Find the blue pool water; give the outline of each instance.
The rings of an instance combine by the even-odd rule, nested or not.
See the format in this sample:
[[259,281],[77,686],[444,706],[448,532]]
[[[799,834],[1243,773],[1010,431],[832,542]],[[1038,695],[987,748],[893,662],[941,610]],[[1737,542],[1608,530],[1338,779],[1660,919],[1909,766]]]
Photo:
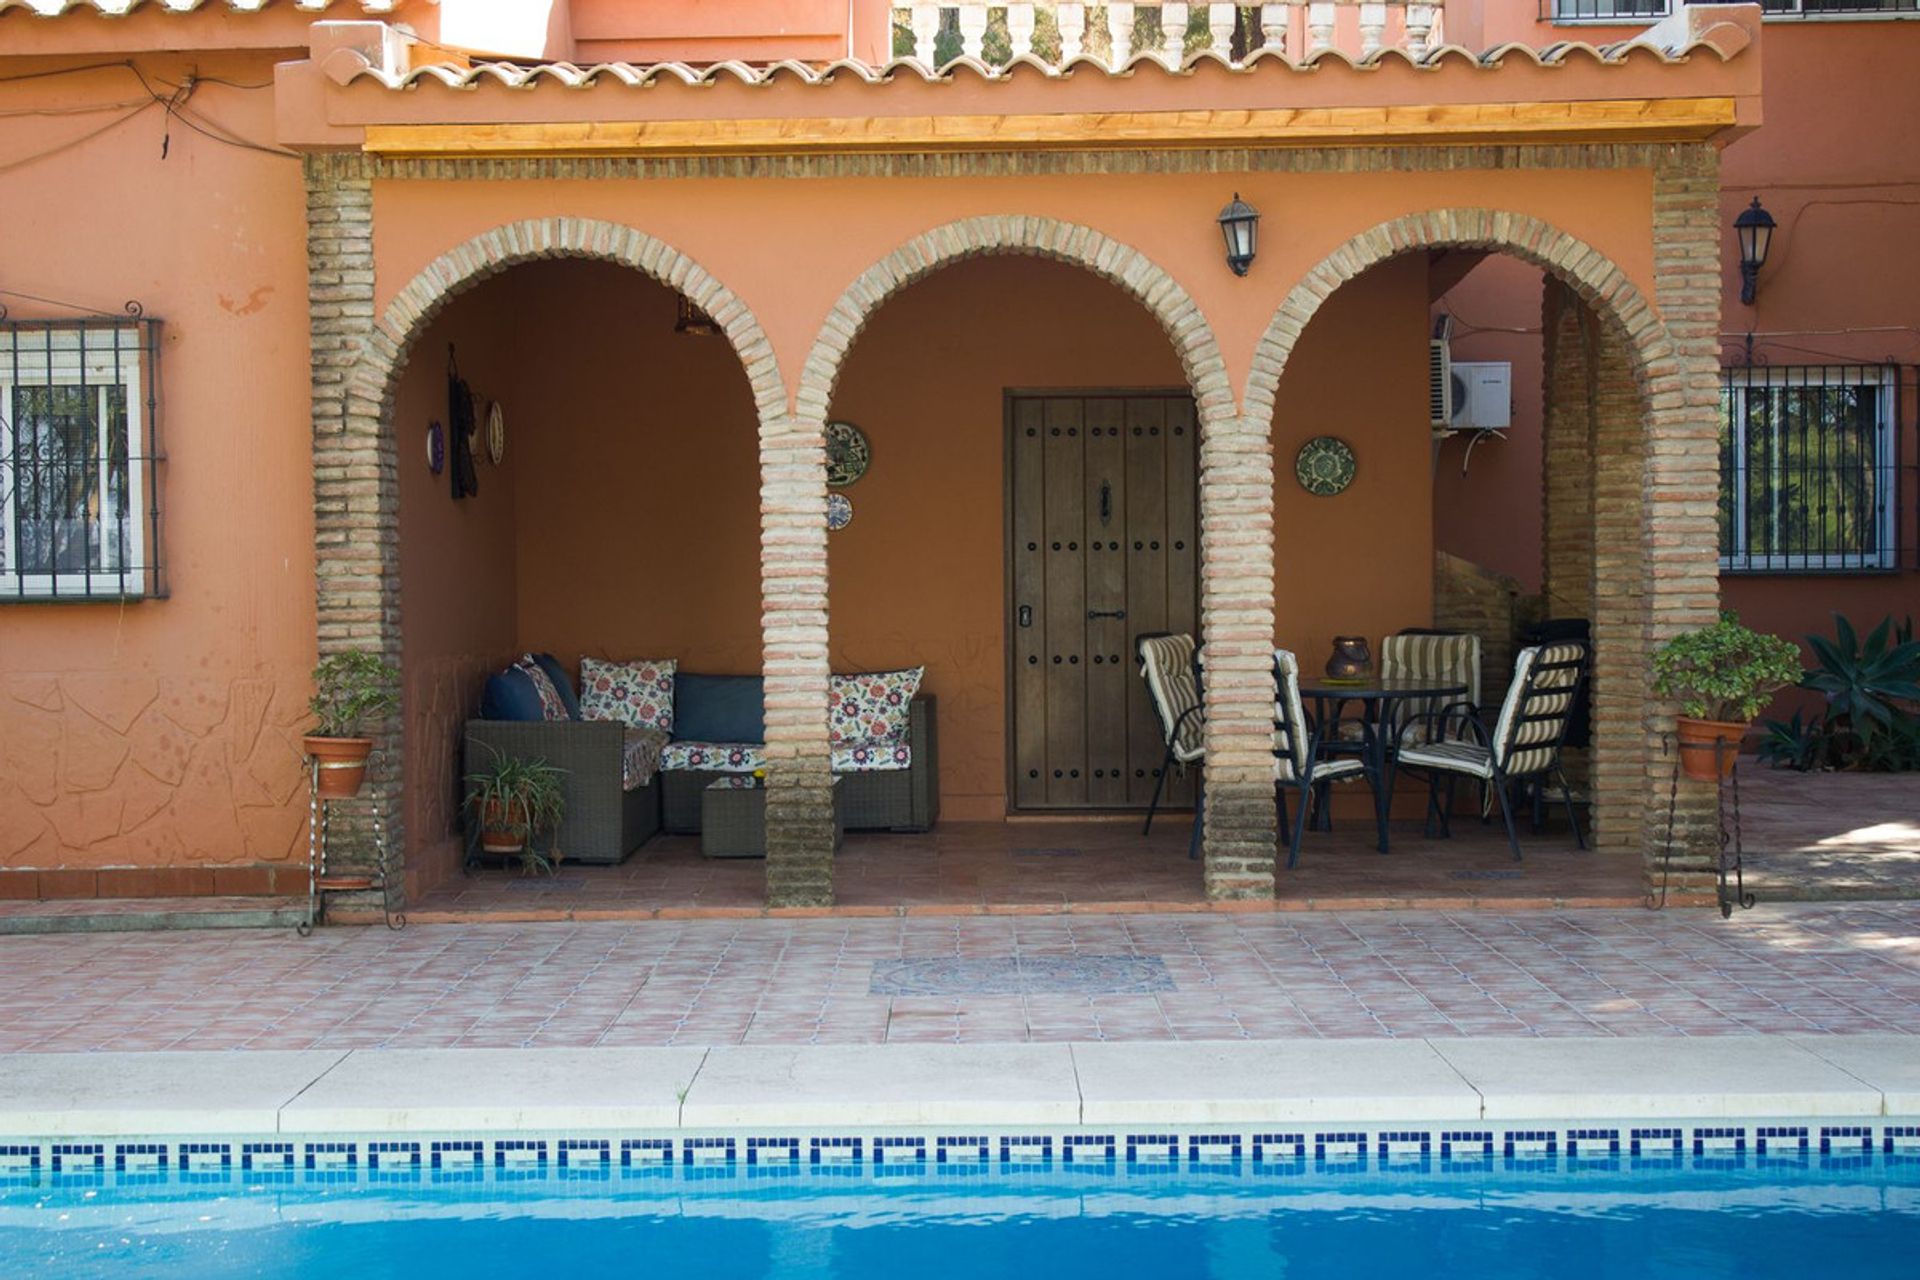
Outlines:
[[881,1168],[595,1168],[212,1171],[23,1173],[0,1180],[0,1277],[130,1278],[350,1277],[354,1280],[662,1277],[722,1280],[793,1276],[869,1280],[1075,1276],[1295,1280],[1323,1277],[1686,1277],[1910,1279],[1920,1274],[1920,1157],[1835,1160],[1805,1154],[1785,1160],[1491,1162],[1480,1170],[1444,1171],[1431,1164],[1337,1172],[1310,1162],[1154,1173],[1119,1161],[1073,1170],[959,1172],[924,1162]]

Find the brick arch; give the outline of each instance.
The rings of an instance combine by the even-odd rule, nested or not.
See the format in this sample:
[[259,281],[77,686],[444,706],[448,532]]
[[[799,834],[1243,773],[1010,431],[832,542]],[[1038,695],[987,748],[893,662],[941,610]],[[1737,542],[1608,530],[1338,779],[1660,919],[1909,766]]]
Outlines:
[[1131,295],[1151,313],[1172,342],[1199,407],[1202,422],[1222,420],[1233,413],[1234,395],[1216,337],[1199,307],[1171,275],[1138,250],[1089,227],[1036,215],[991,215],[955,221],[916,236],[867,268],[834,303],[804,364],[796,392],[796,417],[803,422],[824,422],[845,358],[863,329],[888,298],[943,267],[972,258],[993,255],[1026,255],[1082,267]]
[[762,420],[784,413],[786,392],[773,348],[750,309],[734,293],[685,253],[635,228],[599,219],[558,216],[503,224],[447,250],[421,270],[390,301],[367,340],[353,383],[356,389],[374,394],[384,411],[389,411],[412,341],[453,299],[485,280],[523,263],[566,258],[597,260],[629,267],[685,295],[720,326],[742,362]]
[[[1270,895],[1274,825],[1271,750],[1271,589],[1236,567],[1270,562],[1271,502],[1247,490],[1248,459],[1267,447],[1263,433],[1250,433],[1240,415],[1218,340],[1201,309],[1181,284],[1145,254],[1092,228],[1037,215],[990,215],[958,220],[919,234],[865,269],[831,307],[799,375],[788,443],[792,489],[764,501],[770,527],[781,520],[779,555],[800,571],[781,581],[782,563],[768,564],[768,598],[794,622],[769,633],[769,653],[788,660],[784,672],[768,672],[769,758],[790,761],[801,788],[812,778],[812,802],[795,797],[787,821],[825,831],[826,681],[829,626],[826,574],[808,567],[825,562],[823,428],[844,361],[864,327],[888,298],[943,267],[988,255],[1026,255],[1080,267],[1124,290],[1151,314],[1171,341],[1198,407],[1199,493],[1202,637],[1209,664],[1209,705],[1238,695],[1265,708],[1266,721],[1226,713],[1209,719],[1209,778],[1209,797],[1205,841],[1207,885],[1217,897]],[[769,792],[769,880],[776,901],[806,903],[829,900],[830,857],[819,843],[786,845],[773,829],[773,814],[786,799],[777,787]]]
[[[342,183],[309,191],[316,208],[331,206],[330,236],[309,236],[311,275],[309,286],[314,397],[316,616],[317,649],[323,654],[353,649],[371,651],[397,666],[403,662],[399,547],[398,446],[393,418],[398,390],[410,350],[431,321],[459,295],[518,264],[544,260],[587,259],[623,265],[681,292],[710,315],[727,335],[750,382],[764,435],[768,424],[786,415],[787,393],[773,348],[748,306],[690,256],[637,229],[614,222],[565,216],[518,221],[494,227],[450,248],[424,267],[378,312],[374,304],[370,183]],[[401,804],[402,762],[413,733],[395,709],[373,728],[379,740],[399,747],[375,756],[370,793],[383,814],[396,860],[404,866],[408,848]]]
[[1571,234],[1532,216],[1479,208],[1451,208],[1404,215],[1357,234],[1322,258],[1288,293],[1258,343],[1243,397],[1247,419],[1264,426],[1272,420],[1278,381],[1302,332],[1321,306],[1339,287],[1389,259],[1432,248],[1488,249],[1509,254],[1540,267],[1563,282],[1623,333],[1640,379],[1648,385],[1667,372],[1653,357],[1664,345],[1664,326],[1642,293],[1609,257]]
[[[1278,384],[1298,339],[1319,309],[1341,286],[1387,260],[1432,248],[1484,249],[1512,255],[1542,268],[1548,279],[1543,336],[1548,393],[1543,483],[1546,509],[1556,528],[1579,530],[1569,542],[1543,529],[1545,566],[1553,571],[1549,612],[1590,618],[1594,643],[1591,841],[1595,848],[1646,851],[1684,838],[1680,828],[1662,835],[1664,811],[1642,801],[1668,786],[1662,739],[1672,709],[1652,696],[1645,681],[1649,654],[1659,639],[1712,618],[1717,586],[1713,517],[1696,495],[1718,480],[1712,405],[1717,404],[1716,276],[1694,273],[1700,243],[1713,246],[1712,212],[1702,197],[1699,225],[1654,214],[1655,259],[1662,313],[1605,253],[1551,223],[1518,213],[1476,208],[1436,209],[1397,217],[1356,235],[1324,256],[1287,294],[1257,345],[1242,399],[1248,429],[1271,436]],[[1574,380],[1591,379],[1591,400],[1555,411],[1564,360]],[[1700,795],[1689,797],[1687,822],[1696,822]],[[1577,312],[1598,319],[1589,334]]]

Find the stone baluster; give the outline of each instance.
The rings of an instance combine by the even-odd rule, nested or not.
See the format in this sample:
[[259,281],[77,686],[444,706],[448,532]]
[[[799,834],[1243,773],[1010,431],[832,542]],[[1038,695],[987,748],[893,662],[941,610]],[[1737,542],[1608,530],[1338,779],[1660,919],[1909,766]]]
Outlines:
[[1062,0],[1057,9],[1057,17],[1061,39],[1061,58],[1063,62],[1084,53],[1084,35],[1086,27],[1086,5],[1075,0]]
[[1307,6],[1306,27],[1307,31],[1306,54],[1309,58],[1333,46],[1336,14],[1336,5],[1329,0],[1312,0]]
[[931,3],[917,3],[911,6],[911,23],[914,39],[914,58],[928,68],[933,67],[935,58],[935,46],[941,19],[941,6]]
[[1405,16],[1407,43],[1410,49],[1417,54],[1422,54],[1432,49],[1435,43],[1435,29],[1438,7],[1433,4],[1412,3],[1407,6]]
[[1006,19],[1012,57],[1030,56],[1033,52],[1033,38],[1036,24],[1035,5],[1030,1],[1023,3],[1008,3]]
[[1169,2],[1161,5],[1162,46],[1161,51],[1163,59],[1170,65],[1178,65],[1184,57],[1185,36],[1190,15],[1190,4]]
[[1136,5],[1128,0],[1116,0],[1106,5],[1111,41],[1110,64],[1115,67],[1123,65],[1133,52],[1133,38],[1136,19]]
[[984,38],[988,23],[988,5],[981,3],[966,3],[958,6],[958,20],[962,55],[970,59],[981,60],[984,49]]
[[1220,57],[1231,61],[1233,37],[1236,25],[1236,5],[1229,3],[1210,3],[1207,7],[1207,22],[1209,34],[1209,48]]
[[1290,3],[1268,3],[1261,5],[1259,18],[1263,41],[1263,47],[1283,55],[1287,52],[1287,41],[1294,6]]
[[1379,51],[1383,44],[1388,15],[1388,5],[1378,0],[1364,0],[1358,6],[1358,19],[1360,38],[1360,56],[1365,57]]

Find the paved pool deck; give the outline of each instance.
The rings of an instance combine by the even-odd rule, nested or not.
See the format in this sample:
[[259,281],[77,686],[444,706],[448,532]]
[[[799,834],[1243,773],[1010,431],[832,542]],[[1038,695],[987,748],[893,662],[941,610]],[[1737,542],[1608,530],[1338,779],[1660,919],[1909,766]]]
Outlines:
[[1920,904],[1766,907],[1725,920],[1706,911],[1458,912],[657,921],[640,924],[505,924],[328,930],[306,941],[283,931],[24,936],[0,941],[0,1136],[655,1131],[1129,1125],[1395,1124],[1508,1121],[1798,1119],[1888,1117],[1887,1142],[1920,1114]]

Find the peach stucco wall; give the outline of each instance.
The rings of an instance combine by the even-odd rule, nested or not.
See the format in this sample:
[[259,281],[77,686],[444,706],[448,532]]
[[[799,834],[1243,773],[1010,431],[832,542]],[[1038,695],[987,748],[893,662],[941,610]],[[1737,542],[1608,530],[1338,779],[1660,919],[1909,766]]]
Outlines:
[[[15,318],[70,314],[17,295],[29,292],[115,313],[130,298],[165,320],[162,502],[169,599],[122,604],[0,604],[0,869],[69,869],[75,884],[43,876],[42,891],[70,891],[95,867],[236,866],[304,858],[304,788],[297,746],[315,645],[303,198],[298,161],[220,144],[138,106],[144,92],[126,70],[110,70],[0,85],[0,109],[10,114],[0,151],[0,281]],[[246,137],[271,138],[270,93],[204,82],[190,99],[195,109]],[[249,85],[271,78],[265,61],[214,57],[197,60],[199,73]],[[112,110],[39,117],[14,111],[131,102]],[[154,58],[147,75],[175,83],[187,65]]]
[[[1651,297],[1650,176],[1644,171],[1439,172],[1418,174],[1239,174],[1201,180],[1176,174],[991,179],[656,180],[643,183],[531,182],[450,183],[382,181],[375,186],[377,295],[381,306],[448,248],[502,223],[560,214],[599,218],[640,228],[690,256],[743,299],[768,332],[790,391],[829,307],[862,271],[914,236],[962,217],[1020,212],[1088,225],[1145,253],[1188,289],[1218,336],[1235,386],[1244,385],[1254,348],[1289,289],[1320,260],[1355,234],[1404,214],[1432,207],[1492,207],[1536,216],[1598,247]],[[1266,216],[1259,260],[1245,280],[1233,277],[1224,264],[1215,217],[1236,190]]]

